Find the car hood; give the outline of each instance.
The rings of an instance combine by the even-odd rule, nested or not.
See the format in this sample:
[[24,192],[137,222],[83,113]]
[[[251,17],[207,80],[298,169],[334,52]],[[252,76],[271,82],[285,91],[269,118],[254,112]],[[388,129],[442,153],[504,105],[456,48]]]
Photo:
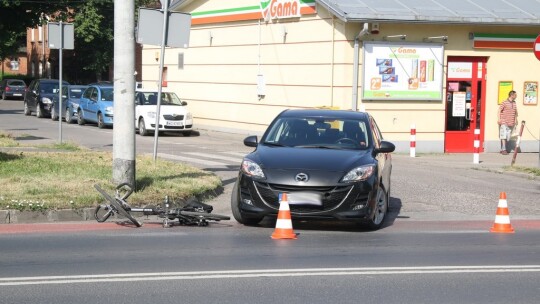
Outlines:
[[333,171],[344,172],[361,165],[375,163],[371,155],[370,150],[356,150],[334,149],[308,148],[276,147],[271,147],[260,145],[256,150],[247,157],[260,164],[263,169],[280,169],[284,170],[291,169],[305,169],[321,171]]
[[58,97],[58,93],[41,93],[40,96],[42,98],[48,98],[53,101],[54,97]]
[[[311,148],[271,147],[259,145],[257,149],[246,157],[258,163],[261,167],[265,175],[265,182],[285,185],[304,186],[319,186],[338,185],[345,174],[356,167],[376,163],[371,155],[370,150],[346,150]],[[300,173],[308,175],[308,181],[302,182],[295,181],[295,177]]]
[[[161,105],[160,108],[160,115],[175,114],[180,114],[184,115],[188,113],[189,112],[185,106],[175,105]],[[137,105],[137,107],[140,111],[145,113],[158,111],[156,110],[157,106],[155,105]]]

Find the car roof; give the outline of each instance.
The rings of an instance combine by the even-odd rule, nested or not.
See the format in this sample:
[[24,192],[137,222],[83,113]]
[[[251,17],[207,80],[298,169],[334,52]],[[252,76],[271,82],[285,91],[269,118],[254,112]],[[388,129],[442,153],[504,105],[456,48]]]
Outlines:
[[322,117],[326,118],[355,119],[359,119],[363,120],[368,118],[369,114],[365,112],[360,112],[349,110],[341,110],[319,109],[289,109],[282,112],[278,117]]

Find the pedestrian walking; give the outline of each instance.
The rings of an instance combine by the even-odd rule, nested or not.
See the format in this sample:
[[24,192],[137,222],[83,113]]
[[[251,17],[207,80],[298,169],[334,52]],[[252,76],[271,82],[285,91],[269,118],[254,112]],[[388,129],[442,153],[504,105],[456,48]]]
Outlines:
[[517,107],[515,100],[517,96],[516,91],[510,91],[507,99],[499,106],[498,113],[499,137],[501,141],[501,149],[500,153],[504,155],[508,155],[508,149],[507,144],[517,123],[517,118],[518,114]]

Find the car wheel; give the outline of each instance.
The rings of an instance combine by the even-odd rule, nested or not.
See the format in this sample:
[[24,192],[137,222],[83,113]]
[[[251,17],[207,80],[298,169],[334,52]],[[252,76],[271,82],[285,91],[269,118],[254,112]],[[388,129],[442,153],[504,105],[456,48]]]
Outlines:
[[388,193],[381,184],[379,185],[376,196],[375,209],[372,216],[369,220],[368,224],[369,228],[375,230],[381,228],[386,216],[388,209]]
[[39,118],[43,118],[44,116],[43,112],[39,104],[37,104],[36,107],[36,117]]
[[98,113],[97,120],[97,124],[98,128],[102,129],[105,128],[105,124],[103,120],[103,116],[102,113]]
[[56,109],[53,107],[51,111],[51,118],[53,121],[57,121],[59,118],[58,114],[56,113]]
[[69,109],[66,109],[64,114],[64,118],[65,120],[68,124],[72,124],[73,122],[71,118],[70,112]]
[[242,224],[247,225],[255,225],[259,223],[263,218],[264,217],[256,218],[247,218],[243,216],[240,210],[239,205],[240,204],[238,192],[238,182],[235,182],[235,183],[232,190],[231,201],[231,206],[232,214],[236,221]]
[[82,111],[79,110],[78,112],[77,123],[80,125],[84,125],[85,123],[85,121],[82,115]]
[[145,127],[145,123],[143,118],[140,118],[139,123],[139,135],[142,136],[147,136],[149,133]]
[[31,111],[28,106],[27,102],[25,102],[24,105],[24,115],[29,116],[31,115]]
[[183,136],[187,137],[191,136],[192,132],[191,130],[189,131],[184,131],[182,132]]

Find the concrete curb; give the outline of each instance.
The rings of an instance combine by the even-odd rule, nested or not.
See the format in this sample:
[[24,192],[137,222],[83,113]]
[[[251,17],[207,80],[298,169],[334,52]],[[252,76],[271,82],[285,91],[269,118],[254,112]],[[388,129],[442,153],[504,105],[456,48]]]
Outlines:
[[54,222],[75,221],[82,221],[93,220],[93,216],[94,208],[85,208],[83,209],[70,209],[56,210],[36,211],[32,211],[24,210],[26,211],[12,210],[0,210],[0,224],[32,223]]

